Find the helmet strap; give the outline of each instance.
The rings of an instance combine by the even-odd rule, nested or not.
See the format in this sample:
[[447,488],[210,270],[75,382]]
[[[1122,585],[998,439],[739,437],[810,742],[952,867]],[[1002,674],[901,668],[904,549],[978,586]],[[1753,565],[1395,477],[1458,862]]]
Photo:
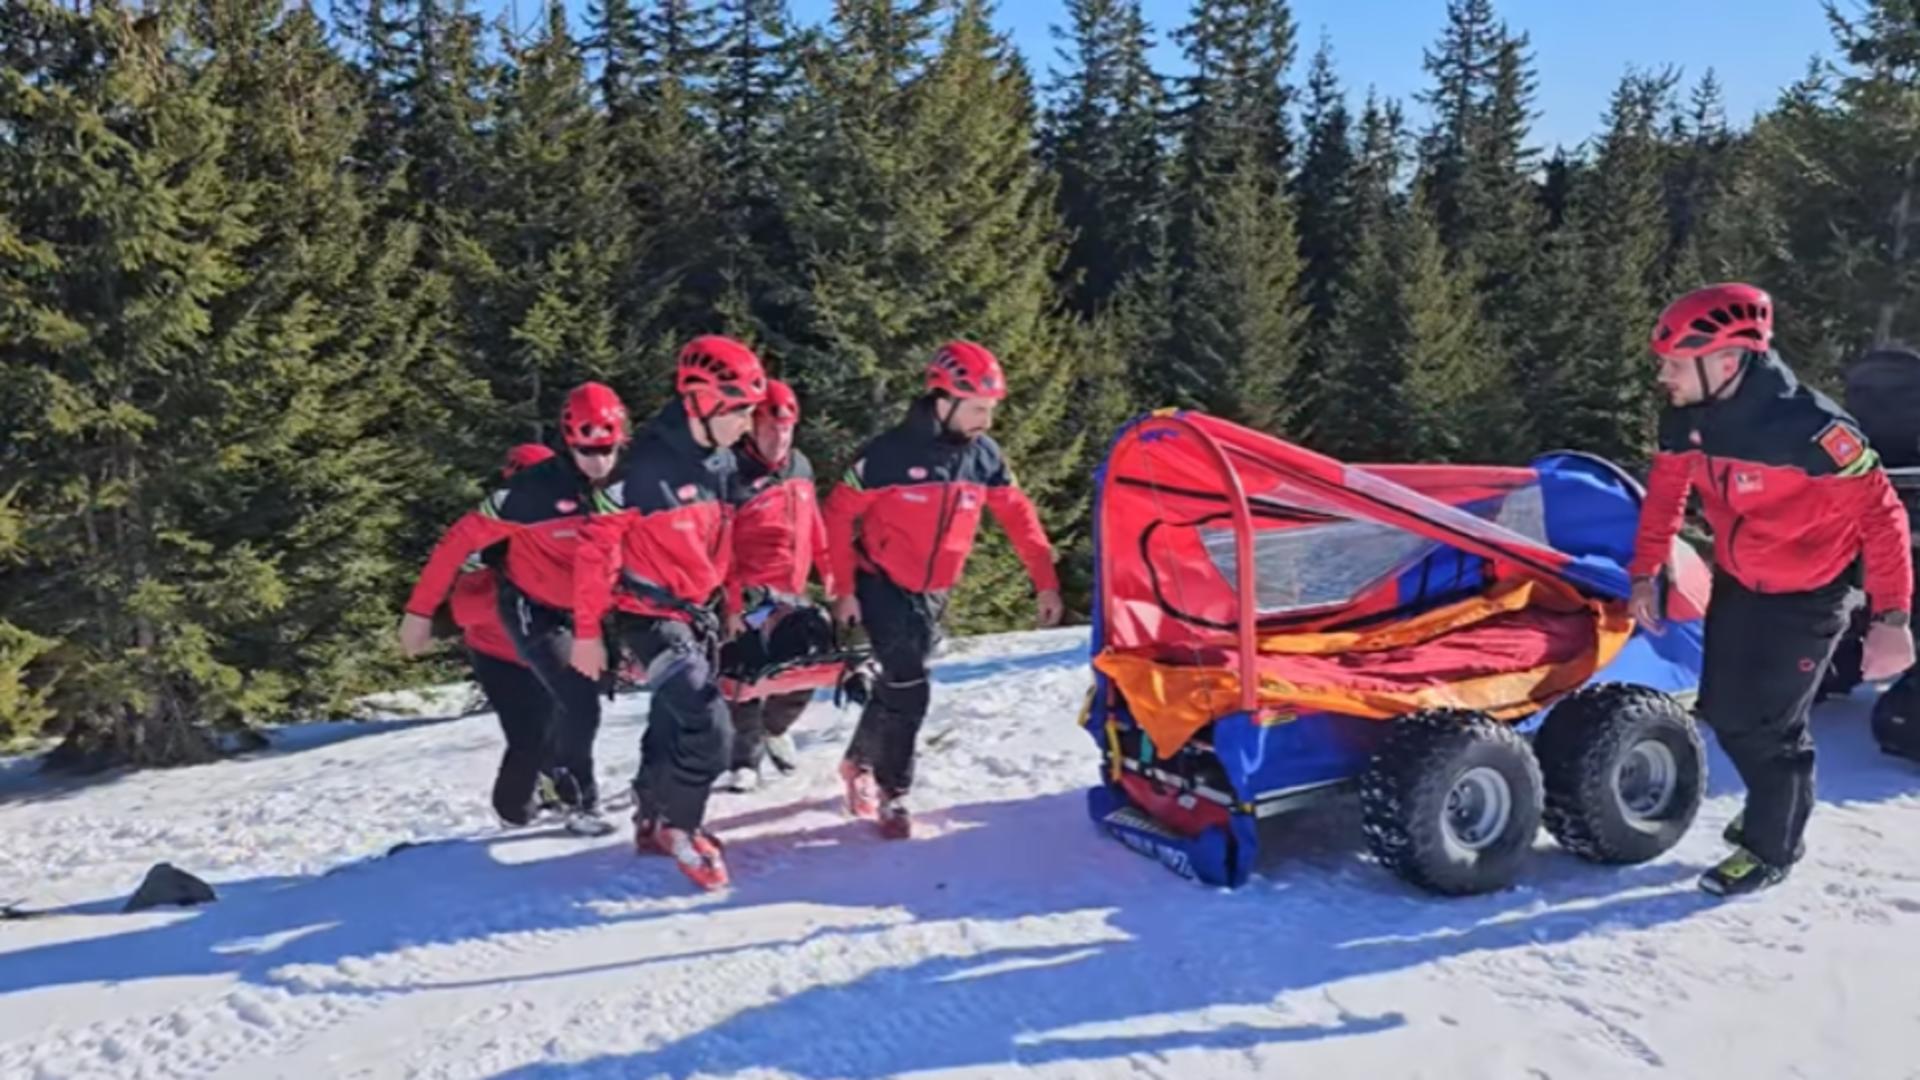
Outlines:
[[1743,352],[1741,362],[1734,373],[1716,387],[1711,384],[1704,363],[1704,357],[1694,356],[1697,373],[1707,402],[1717,402],[1724,399],[1732,386],[1739,381],[1747,366],[1751,356],[1751,352]]

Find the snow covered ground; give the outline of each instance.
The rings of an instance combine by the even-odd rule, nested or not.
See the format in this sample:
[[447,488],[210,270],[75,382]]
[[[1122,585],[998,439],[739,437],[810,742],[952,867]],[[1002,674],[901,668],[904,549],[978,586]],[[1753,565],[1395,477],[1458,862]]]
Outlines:
[[[838,814],[833,766],[854,719],[819,701],[800,726],[804,771],[750,796],[718,795],[712,818],[727,841],[737,886],[728,895],[697,896],[665,860],[634,857],[626,840],[497,834],[484,801],[500,740],[492,718],[332,725],[281,733],[272,752],[211,766],[62,785],[0,761],[0,904],[20,897],[42,917],[0,923],[0,1077],[750,1077],[1009,1076],[1609,1078],[1643,1076],[1916,1080],[1920,1064],[1920,768],[1878,755],[1866,731],[1865,694],[1819,713],[1823,805],[1812,823],[1810,859],[1784,888],[1750,900],[1716,904],[1693,888],[1738,800],[1730,766],[1715,757],[1713,796],[1693,834],[1666,860],[1619,872],[1564,856],[1545,838],[1521,889],[1453,902],[1416,894],[1364,859],[1353,810],[1336,807],[1281,821],[1260,877],[1235,893],[1196,887],[1096,834],[1081,804],[1097,760],[1074,721],[1087,680],[1083,631],[959,641],[938,670],[934,712],[923,735],[923,839],[890,844]],[[215,883],[221,901],[199,909],[122,916],[119,905],[154,862],[170,861]],[[641,697],[619,701],[600,737],[605,784],[630,774],[646,703]],[[456,838],[382,857],[397,842]]]

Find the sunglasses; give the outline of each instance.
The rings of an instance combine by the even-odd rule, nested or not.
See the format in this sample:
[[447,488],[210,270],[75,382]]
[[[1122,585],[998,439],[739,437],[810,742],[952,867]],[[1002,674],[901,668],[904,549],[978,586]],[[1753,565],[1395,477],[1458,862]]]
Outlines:
[[612,456],[616,451],[616,446],[576,446],[571,449],[576,454],[587,457],[598,458]]

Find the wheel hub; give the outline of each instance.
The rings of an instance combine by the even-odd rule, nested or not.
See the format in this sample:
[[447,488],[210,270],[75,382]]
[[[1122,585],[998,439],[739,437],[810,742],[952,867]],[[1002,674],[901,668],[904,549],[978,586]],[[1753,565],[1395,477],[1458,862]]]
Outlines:
[[1511,817],[1513,801],[1511,787],[1505,777],[1495,769],[1480,766],[1463,773],[1447,795],[1443,824],[1450,840],[1461,847],[1477,851],[1490,845],[1503,834]]
[[1625,817],[1641,820],[1654,819],[1665,813],[1672,804],[1678,791],[1680,772],[1676,757],[1670,748],[1658,740],[1646,739],[1634,744],[1621,759],[1613,779],[1614,792]]

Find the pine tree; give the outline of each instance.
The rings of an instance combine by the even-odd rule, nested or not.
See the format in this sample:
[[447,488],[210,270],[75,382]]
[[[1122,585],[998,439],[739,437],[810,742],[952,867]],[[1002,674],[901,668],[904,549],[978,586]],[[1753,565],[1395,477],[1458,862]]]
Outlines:
[[1298,402],[1295,392],[1305,346],[1306,310],[1300,302],[1301,263],[1291,200],[1264,169],[1243,167],[1227,175],[1200,205],[1189,270],[1181,282],[1177,310],[1182,331],[1163,346],[1174,359],[1173,386],[1182,401],[1228,419],[1274,433],[1291,433]]
[[1295,57],[1295,27],[1286,0],[1194,0],[1189,23],[1174,35],[1181,44],[1193,73],[1183,77],[1178,122],[1182,151],[1181,186],[1188,199],[1211,177],[1249,163],[1283,177],[1292,170],[1293,149],[1287,120],[1294,93],[1286,78]]
[[1643,460],[1651,439],[1653,381],[1646,349],[1647,335],[1667,282],[1662,260],[1667,234],[1662,185],[1663,145],[1659,124],[1675,85],[1672,74],[1630,74],[1615,91],[1595,164],[1575,198],[1572,227],[1578,237],[1581,298],[1567,350],[1541,378],[1549,389],[1547,411],[1557,441],[1621,460]]
[[489,379],[497,407],[487,428],[495,445],[550,436],[563,396],[574,385],[589,378],[651,388],[660,380],[659,358],[643,352],[631,329],[617,320],[617,284],[633,262],[633,232],[623,194],[615,176],[604,121],[594,107],[582,57],[570,34],[564,7],[550,5],[544,28],[530,45],[506,44],[508,76],[496,99],[497,115],[489,125],[492,167],[472,225],[473,242],[459,251],[458,267],[475,371]]
[[592,0],[587,9],[588,35],[582,44],[598,72],[595,81],[599,102],[614,129],[621,129],[632,119],[640,100],[644,49],[640,11],[633,0]]
[[1502,448],[1496,424],[1504,398],[1504,371],[1498,357],[1491,355],[1471,283],[1451,271],[1434,216],[1417,195],[1397,220],[1392,272],[1397,288],[1393,345],[1401,354],[1402,381],[1397,398],[1403,409],[1403,434],[1391,451],[1404,461],[1488,461]]
[[1073,234],[1062,282],[1072,308],[1087,316],[1109,301],[1127,278],[1148,268],[1165,228],[1165,165],[1159,130],[1166,89],[1148,59],[1153,43],[1138,0],[1069,0],[1070,32],[1053,31],[1072,43],[1059,55],[1070,67],[1055,72],[1051,92],[1055,104],[1048,116],[1043,140],[1047,161],[1060,178],[1060,213]]
[[1915,205],[1920,175],[1920,111],[1913,89],[1920,84],[1920,33],[1908,0],[1866,0],[1852,16],[1831,5],[1827,12],[1844,65],[1814,61],[1805,78],[1787,89],[1774,109],[1754,126],[1746,169],[1733,181],[1739,204],[1721,257],[1731,276],[1744,270],[1776,296],[1779,347],[1802,376],[1830,386],[1844,363],[1877,342],[1920,338],[1920,206]]
[[1433,111],[1434,122],[1421,141],[1421,164],[1425,195],[1438,221],[1443,241],[1455,256],[1464,254],[1479,222],[1474,221],[1467,205],[1477,157],[1487,128],[1485,99],[1494,81],[1501,37],[1491,0],[1447,0],[1447,25],[1438,48],[1424,53],[1424,67],[1435,79],[1435,87],[1417,97]]
[[[841,0],[828,43],[810,59],[806,120],[813,152],[794,214],[800,250],[813,254],[805,336],[786,360],[817,418],[815,446],[827,467],[847,464],[855,445],[896,420],[901,402],[918,394],[923,364],[941,342],[961,336],[981,342],[1004,360],[1011,386],[994,433],[1048,522],[1058,521],[1066,484],[1082,475],[1087,433],[1066,424],[1079,379],[1061,320],[1055,313],[1051,277],[1063,251],[1051,184],[1035,157],[1031,83],[1006,42],[991,30],[987,4],[968,0],[957,5],[936,53],[927,57],[933,5]],[[1031,616],[1020,570],[997,530],[987,530],[953,603],[956,628],[1006,627]]]
[[1723,212],[1732,179],[1734,140],[1726,125],[1723,92],[1714,71],[1709,68],[1691,93],[1691,109],[1685,114],[1676,114],[1671,125],[1670,146],[1665,185],[1669,225],[1668,258],[1671,279],[1678,283],[1707,281],[1706,253],[1722,248]]
[[1304,119],[1306,145],[1302,166],[1291,187],[1299,203],[1300,248],[1305,262],[1303,273],[1305,295],[1312,311],[1314,332],[1321,333],[1332,319],[1338,279],[1352,259],[1357,222],[1353,185],[1355,180],[1355,151],[1349,113],[1333,67],[1331,45],[1324,40],[1313,57],[1308,80],[1308,97]]
[[1361,115],[1359,142],[1347,187],[1352,192],[1353,228],[1348,241],[1350,252],[1335,282],[1332,317],[1326,331],[1323,367],[1311,394],[1312,408],[1301,429],[1315,447],[1349,459],[1388,459],[1400,439],[1404,410],[1399,400],[1404,368],[1396,347],[1394,311],[1398,286],[1391,248],[1398,203],[1396,194],[1405,163],[1403,122],[1397,103],[1382,102],[1371,92]]
[[1284,184],[1293,157],[1287,115],[1293,92],[1285,79],[1294,55],[1294,30],[1287,4],[1278,0],[1196,0],[1190,24],[1178,33],[1194,73],[1185,77],[1177,125],[1181,150],[1170,230],[1168,288],[1175,332],[1154,351],[1166,361],[1148,385],[1157,399],[1201,406],[1256,424],[1285,424],[1298,410],[1296,378],[1302,368],[1303,339],[1296,211]]
[[[799,44],[788,25],[781,0],[723,0],[720,11],[723,70],[715,95],[718,156],[725,185],[720,207],[719,276],[731,298],[720,302],[723,326],[750,326],[752,334],[784,349],[805,284],[794,272],[801,259],[794,249],[782,197],[791,167],[791,111],[799,90]],[[737,315],[724,310],[737,304]]]

